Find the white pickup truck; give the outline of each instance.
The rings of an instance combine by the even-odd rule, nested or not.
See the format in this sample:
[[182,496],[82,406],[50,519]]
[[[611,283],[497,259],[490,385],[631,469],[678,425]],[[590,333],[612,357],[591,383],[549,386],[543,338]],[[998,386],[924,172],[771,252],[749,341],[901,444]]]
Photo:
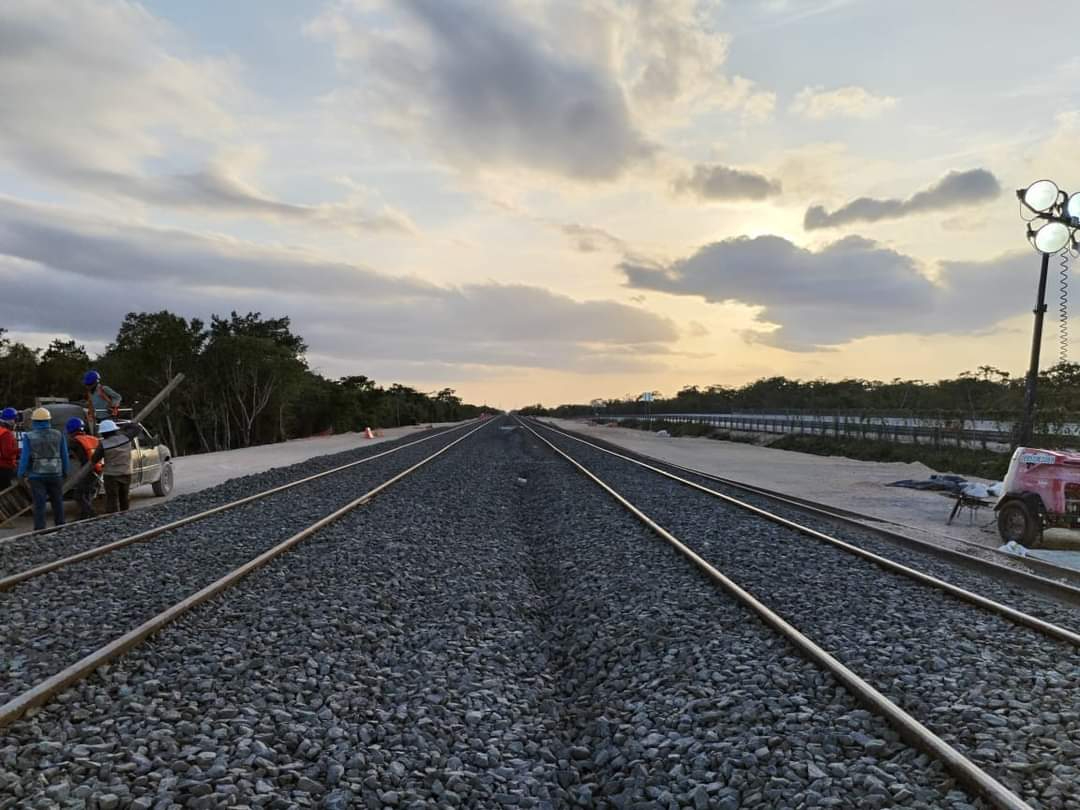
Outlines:
[[[161,442],[141,425],[137,425],[138,430],[133,437],[134,448],[132,453],[131,488],[150,485],[155,495],[162,497],[169,495],[173,489],[174,479],[171,448]],[[117,422],[122,431],[126,425],[122,422]]]

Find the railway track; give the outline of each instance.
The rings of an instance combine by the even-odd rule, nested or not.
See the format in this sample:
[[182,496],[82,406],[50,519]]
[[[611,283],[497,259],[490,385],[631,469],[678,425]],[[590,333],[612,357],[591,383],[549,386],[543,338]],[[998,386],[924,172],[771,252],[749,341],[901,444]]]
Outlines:
[[[771,503],[782,504],[799,512],[828,519],[861,529],[896,544],[1023,587],[1069,605],[1080,606],[1080,571],[1031,556],[1021,557],[953,535],[937,535],[929,530],[835,507],[749,484],[677,466],[683,472],[714,481],[722,486]],[[933,541],[920,539],[917,534],[934,535]]]
[[64,526],[31,532],[0,539],[0,592],[11,589],[19,583],[72,564],[104,555],[133,544],[147,541],[166,533],[295,488],[300,487],[355,468],[463,428],[456,426],[445,430],[433,432],[419,439],[395,442],[392,446],[322,471],[269,487],[253,494],[231,499],[116,539],[110,539],[108,532],[121,520],[155,519],[157,512],[105,514],[89,521],[73,522]]
[[862,529],[899,545],[947,560],[1005,581],[1009,581],[1067,604],[1080,606],[1080,571],[1052,563],[1033,556],[1020,557],[953,535],[937,535],[934,541],[922,540],[913,534],[935,534],[925,529],[835,507],[750,484],[704,473],[675,464],[674,469],[710,480],[730,489],[786,506],[807,514],[826,518]]
[[[893,724],[910,742],[940,758],[964,784],[999,807],[1080,807],[1074,788],[1080,778],[1080,660],[1077,634],[1065,627],[1004,603],[999,592],[986,596],[916,570],[911,559],[899,564],[716,491],[707,486],[542,424],[520,424],[575,466],[721,585]],[[1041,612],[1061,619],[1076,618],[1067,611],[1050,607]],[[989,591],[1002,590],[999,583],[983,580]]]
[[957,784],[940,762],[904,743],[883,719],[860,708],[846,690],[694,569],[598,487],[584,486],[574,469],[526,431],[490,429],[341,519],[247,578],[228,598],[204,606],[37,712],[0,732],[0,809],[85,803],[96,808],[211,807],[478,807],[713,808],[720,810],[790,807],[985,809],[988,803]]
[[[868,546],[858,532],[869,530],[874,535],[880,534],[860,520],[849,517],[843,510],[821,509],[776,493],[742,484],[732,485],[728,480],[657,460],[642,458],[548,425],[541,425],[546,429],[583,446],[621,460],[792,530],[813,540],[828,544],[855,556],[996,613],[1012,621],[1080,647],[1080,634],[1069,628],[1080,619],[1077,613],[1051,607],[1049,611],[1058,621],[1070,627],[1059,626],[1034,614],[1049,612],[1046,605],[1032,601],[1033,613],[1017,610],[1002,602],[1008,595],[1000,591],[1001,602],[978,593],[988,585],[984,579],[964,575],[963,580],[972,586],[966,589],[948,580],[958,572],[942,566],[932,566],[933,572],[921,570],[925,562],[912,555],[901,555],[902,559],[891,559],[886,548]],[[1076,604],[1080,596],[1080,591],[1065,583],[1053,581],[1029,573],[991,566],[990,573],[997,579],[1020,584],[1033,593],[1043,593],[1066,605]],[[812,521],[812,525],[797,521],[800,513],[809,514],[857,531],[854,535],[844,532],[844,539],[830,535],[821,521]],[[948,552],[938,557],[966,568],[973,567],[967,554]],[[741,490],[755,496],[753,501],[742,500],[721,489]],[[892,532],[883,529],[885,539],[894,540]]]
[[[1023,587],[1030,592],[1039,593],[1065,605],[1080,606],[1080,571],[1032,557],[1020,557],[955,536],[935,533],[936,543],[914,538],[911,533],[932,534],[928,530],[882,518],[853,511],[706,472],[634,451],[618,445],[539,420],[533,419],[533,423],[572,439],[628,459],[714,487],[726,495],[734,497],[745,494],[747,503],[775,509],[779,515],[795,520],[800,516],[810,516],[855,530],[853,536],[870,536],[885,539],[892,545],[917,551],[920,555],[940,558],[959,568],[963,568]],[[811,521],[812,527],[826,524]],[[946,545],[938,544],[945,539]]]
[[856,532],[853,536],[881,538],[893,546],[914,550],[921,555],[937,558],[953,566],[972,571],[1047,597],[1062,604],[1080,607],[1080,572],[1031,557],[1021,558],[959,538],[947,537],[948,545],[917,539],[910,532],[920,530],[878,518],[727,478],[634,452],[602,440],[595,439],[537,420],[544,428],[623,457],[718,489],[729,496],[745,496],[748,503],[776,510],[779,515],[798,520],[808,516],[814,520],[813,526],[840,525]]
[[[485,422],[443,431],[314,475],[209,509],[129,537],[45,563],[7,578],[0,602],[5,620],[0,651],[0,729],[126,652],[195,607],[220,594],[251,573],[354,510],[490,424]],[[420,446],[435,440],[438,449]],[[329,481],[335,492],[323,491]]]

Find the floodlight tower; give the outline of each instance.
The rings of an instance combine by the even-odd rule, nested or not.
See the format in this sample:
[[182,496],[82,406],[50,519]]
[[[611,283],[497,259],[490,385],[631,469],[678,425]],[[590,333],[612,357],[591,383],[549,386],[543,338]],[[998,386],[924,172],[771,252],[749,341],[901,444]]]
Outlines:
[[[1050,255],[1070,247],[1077,248],[1076,228],[1080,227],[1080,193],[1070,195],[1058,187],[1053,181],[1044,179],[1016,192],[1022,206],[1022,216],[1027,222],[1027,238],[1034,248],[1041,253],[1041,268],[1038,286],[1030,364],[1026,379],[1024,407],[1018,439],[1020,445],[1029,445],[1032,439],[1044,315],[1046,311],[1045,295]],[[1023,217],[1024,207],[1034,214],[1032,218]]]

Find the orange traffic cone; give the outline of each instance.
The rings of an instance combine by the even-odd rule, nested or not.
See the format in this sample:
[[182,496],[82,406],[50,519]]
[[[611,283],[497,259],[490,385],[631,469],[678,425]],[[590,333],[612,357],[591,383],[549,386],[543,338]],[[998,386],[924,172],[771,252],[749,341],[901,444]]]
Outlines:
[[371,428],[367,427],[365,430],[365,437],[369,439],[373,439],[374,438],[374,434]]

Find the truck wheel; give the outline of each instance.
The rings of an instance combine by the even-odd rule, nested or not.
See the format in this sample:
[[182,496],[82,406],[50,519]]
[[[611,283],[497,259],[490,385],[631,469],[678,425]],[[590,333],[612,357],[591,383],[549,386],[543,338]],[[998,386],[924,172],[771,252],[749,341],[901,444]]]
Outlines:
[[1016,542],[1026,547],[1033,548],[1039,546],[1040,530],[1035,518],[1026,504],[1018,500],[1011,500],[998,510],[997,524],[1000,535],[1005,542]]
[[172,466],[170,462],[165,462],[162,467],[161,474],[158,481],[152,484],[152,488],[155,495],[160,497],[164,497],[170,494],[173,488],[174,479]]

